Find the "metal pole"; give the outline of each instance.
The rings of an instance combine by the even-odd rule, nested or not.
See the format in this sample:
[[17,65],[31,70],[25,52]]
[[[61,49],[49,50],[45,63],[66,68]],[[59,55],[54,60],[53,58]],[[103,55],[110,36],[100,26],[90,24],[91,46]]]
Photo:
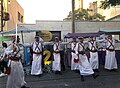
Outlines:
[[72,33],[75,33],[75,18],[74,14],[75,4],[75,0],[72,0]]
[[3,31],[3,0],[1,0],[1,31]]

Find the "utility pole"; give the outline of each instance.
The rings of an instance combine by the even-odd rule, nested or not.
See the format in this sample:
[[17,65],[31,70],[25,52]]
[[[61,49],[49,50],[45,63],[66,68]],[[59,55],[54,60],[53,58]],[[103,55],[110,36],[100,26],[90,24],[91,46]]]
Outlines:
[[1,31],[3,31],[3,0],[1,0]]
[[75,4],[75,0],[72,0],[72,33],[75,33],[75,18],[74,14]]

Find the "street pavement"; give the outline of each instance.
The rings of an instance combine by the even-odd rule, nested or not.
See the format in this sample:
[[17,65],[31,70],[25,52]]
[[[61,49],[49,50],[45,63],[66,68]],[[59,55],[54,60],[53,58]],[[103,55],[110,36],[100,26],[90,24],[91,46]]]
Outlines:
[[[87,76],[85,77],[85,81],[83,82],[81,82],[80,76],[79,74],[69,70],[71,69],[69,68],[68,68],[64,71],[62,71],[62,75],[58,75],[57,73],[57,75],[52,72],[44,73],[40,78],[38,77],[33,76],[29,75],[29,74],[25,76],[25,79],[27,83],[27,87],[28,86],[31,88],[120,88],[120,66],[117,72],[110,72],[106,70],[104,70],[103,66],[100,66],[100,73],[99,73],[100,75],[95,79],[91,76]],[[6,81],[7,77],[3,77],[1,78],[0,79],[0,88],[5,88],[6,85]]]

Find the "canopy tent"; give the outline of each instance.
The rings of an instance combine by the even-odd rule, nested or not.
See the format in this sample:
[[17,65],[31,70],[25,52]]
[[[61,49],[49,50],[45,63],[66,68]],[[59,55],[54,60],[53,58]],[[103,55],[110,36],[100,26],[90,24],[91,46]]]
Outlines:
[[[22,26],[18,26],[17,29],[17,33],[21,33],[21,32],[25,33],[36,32],[41,31],[39,30],[33,29]],[[15,34],[16,32],[16,28],[9,30],[0,32],[0,34]]]
[[[22,26],[17,26],[17,33],[21,33],[22,39],[23,44],[24,43],[23,34],[24,33],[37,32],[41,30],[39,30],[33,29]],[[0,32],[0,34],[16,34],[16,28],[9,30]]]
[[63,37],[66,38],[75,38],[82,37],[86,38],[91,36],[96,37],[101,35],[102,34],[104,33],[68,33],[68,34]]
[[99,33],[111,34],[116,35],[120,35],[120,30],[100,30]]

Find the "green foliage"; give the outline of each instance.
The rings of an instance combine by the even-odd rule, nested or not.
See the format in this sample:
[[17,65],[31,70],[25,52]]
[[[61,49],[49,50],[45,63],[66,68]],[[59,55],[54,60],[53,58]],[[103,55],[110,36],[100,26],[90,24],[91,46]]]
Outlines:
[[[92,16],[89,14],[89,11],[93,11],[89,9],[85,10],[87,9],[77,9],[79,10],[75,10],[74,14],[75,16],[75,20],[82,21],[94,21],[92,20],[97,21],[103,21],[105,17],[106,16],[103,16],[97,13]],[[72,12],[70,11],[68,16],[66,16],[68,17],[63,20],[71,20],[72,18]]]
[[104,21],[105,20],[105,16],[100,15],[102,14],[97,13],[92,16],[93,18],[92,19],[99,21]]
[[120,5],[120,0],[104,0],[106,1],[101,1],[101,3],[100,8],[105,9],[112,7],[110,6],[115,6]]

